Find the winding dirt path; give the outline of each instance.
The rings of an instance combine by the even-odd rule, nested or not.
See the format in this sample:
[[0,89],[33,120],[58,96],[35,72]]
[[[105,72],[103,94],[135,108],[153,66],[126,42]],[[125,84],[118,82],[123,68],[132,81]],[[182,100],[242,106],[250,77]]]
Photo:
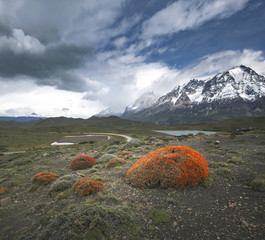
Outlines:
[[132,137],[125,135],[121,134],[109,133],[89,133],[92,134],[104,135],[108,135],[119,136],[125,138],[127,141],[128,142],[132,140]]

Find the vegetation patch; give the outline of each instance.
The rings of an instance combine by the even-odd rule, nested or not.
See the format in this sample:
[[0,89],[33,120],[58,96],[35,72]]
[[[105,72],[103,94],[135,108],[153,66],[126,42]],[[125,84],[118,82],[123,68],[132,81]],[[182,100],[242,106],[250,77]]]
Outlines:
[[128,207],[124,206],[106,207],[106,206],[91,204],[84,204],[82,205],[70,205],[67,210],[65,210],[58,214],[52,221],[48,221],[46,226],[45,226],[39,231],[35,233],[35,239],[45,240],[48,239],[74,239],[78,240],[87,239],[93,240],[104,239],[124,239],[136,237],[140,234],[140,229],[134,222],[134,216],[132,211]]
[[208,164],[205,159],[201,154],[190,148],[185,146],[169,146],[151,152],[144,157],[138,160],[129,170],[126,175],[126,182],[134,186],[143,187],[156,187],[160,186],[164,188],[169,187],[179,188],[195,186],[208,178]]
[[101,155],[97,161],[99,163],[106,163],[110,160],[117,157],[116,155],[112,154],[106,154],[108,153],[102,155],[102,157]]
[[216,180],[216,173],[215,175],[214,171],[210,170],[208,172],[208,176],[206,180],[202,182],[202,186],[203,186],[207,188],[212,186]]
[[149,213],[149,217],[156,223],[169,223],[171,220],[171,218],[165,210],[154,210]]
[[51,185],[49,191],[52,192],[57,192],[64,191],[72,187],[73,185],[79,177],[77,175],[73,174],[67,174],[55,180]]
[[4,194],[7,193],[7,189],[6,188],[2,188],[1,190],[0,188],[0,194]]
[[33,183],[37,182],[45,184],[48,184],[55,180],[58,175],[56,174],[51,173],[47,171],[43,172],[41,172],[33,176],[32,181]]
[[209,163],[209,167],[214,168],[224,167],[228,167],[230,165],[224,162],[211,162],[213,163]]
[[104,185],[103,183],[99,181],[95,181],[91,179],[86,177],[81,177],[83,178],[79,178],[77,182],[74,185],[74,187],[75,191],[81,195],[85,196],[93,193],[97,193],[97,192],[101,191]]
[[119,165],[122,165],[127,164],[127,160],[126,160],[122,158],[114,158],[112,159],[108,162],[106,167],[109,168],[115,167]]
[[97,161],[93,158],[87,155],[80,155],[76,157],[70,162],[69,167],[70,169],[77,170],[85,169],[93,166],[96,162]]
[[254,190],[258,191],[263,192],[265,191],[265,174],[261,175],[260,175],[256,177],[256,178],[252,180],[251,184],[251,188]]
[[233,172],[228,168],[224,167],[223,167],[221,168],[220,168],[216,170],[215,169],[215,173],[219,176],[223,178],[234,178]]
[[227,160],[227,163],[232,164],[238,165],[243,163],[242,159],[240,157],[236,156],[233,156]]
[[123,146],[123,149],[129,149],[133,147],[137,147],[141,145],[142,145],[142,141],[138,139],[133,139],[131,140]]
[[120,154],[123,156],[129,155],[133,153],[129,151],[124,151]]

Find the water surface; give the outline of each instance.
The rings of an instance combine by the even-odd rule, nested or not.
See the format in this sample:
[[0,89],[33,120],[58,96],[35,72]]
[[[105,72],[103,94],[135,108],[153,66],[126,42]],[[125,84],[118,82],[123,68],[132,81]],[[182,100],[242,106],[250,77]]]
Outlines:
[[178,130],[176,131],[157,131],[155,132],[159,132],[175,136],[189,135],[190,134],[196,135],[198,133],[204,133],[206,135],[214,134],[217,132],[209,131],[189,130]]

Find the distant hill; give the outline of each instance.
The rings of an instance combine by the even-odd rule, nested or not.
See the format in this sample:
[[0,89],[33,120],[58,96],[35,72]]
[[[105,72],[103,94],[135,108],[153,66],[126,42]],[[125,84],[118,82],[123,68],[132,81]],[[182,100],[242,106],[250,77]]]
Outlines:
[[118,117],[114,116],[108,117],[92,117],[88,119],[72,118],[61,117],[53,118],[48,118],[35,123],[34,126],[41,128],[50,128],[46,131],[58,131],[65,132],[69,131],[74,132],[117,132],[121,133],[136,132],[141,133],[141,131],[149,130],[154,129],[161,129],[162,127],[153,123],[145,122],[138,122],[130,120],[122,119]]
[[32,117],[22,116],[14,117],[4,116],[0,116],[0,121],[8,121],[23,122],[28,122],[41,120],[46,118],[36,117]]

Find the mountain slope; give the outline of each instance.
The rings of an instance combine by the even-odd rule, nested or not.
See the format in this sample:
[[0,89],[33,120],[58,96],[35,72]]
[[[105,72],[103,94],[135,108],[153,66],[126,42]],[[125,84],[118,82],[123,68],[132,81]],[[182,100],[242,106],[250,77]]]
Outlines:
[[160,97],[157,101],[150,106],[145,108],[141,107],[129,111],[126,109],[122,117],[128,119],[140,121],[149,121],[165,125],[170,125],[178,123],[216,121],[247,116],[261,116],[265,115],[265,109],[264,105],[265,101],[265,77],[256,73],[254,70],[245,66],[241,65],[218,74],[212,78],[207,80],[198,80],[194,79],[183,85],[175,88],[165,95]]

